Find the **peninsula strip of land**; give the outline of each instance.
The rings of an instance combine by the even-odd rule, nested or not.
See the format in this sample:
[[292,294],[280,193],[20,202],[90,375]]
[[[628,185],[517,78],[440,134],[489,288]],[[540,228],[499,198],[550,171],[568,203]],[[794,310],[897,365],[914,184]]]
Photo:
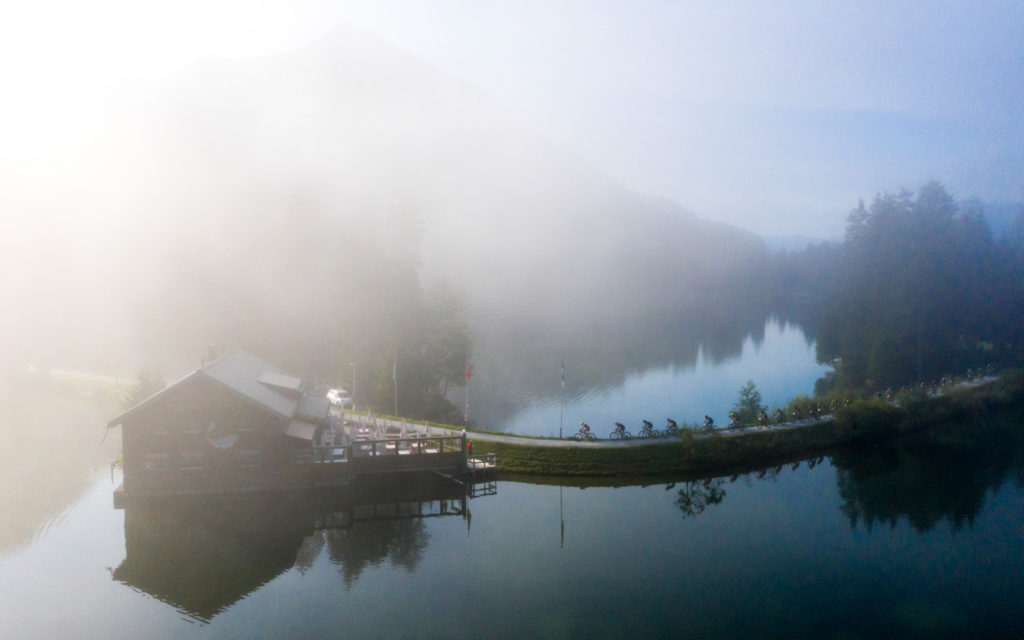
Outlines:
[[[797,456],[821,455],[841,446],[869,446],[898,436],[957,421],[969,421],[1024,406],[1024,372],[1015,370],[969,384],[960,385],[937,395],[913,394],[895,403],[878,398],[856,401],[823,418],[762,427],[722,429],[706,432],[683,429],[681,436],[668,439],[601,440],[580,442],[566,439],[538,438],[474,431],[466,432],[474,454],[496,453],[498,471],[521,474],[573,476],[660,476],[693,472],[727,472],[786,462]],[[406,428],[436,435],[459,435],[463,430],[447,426],[404,423]]]

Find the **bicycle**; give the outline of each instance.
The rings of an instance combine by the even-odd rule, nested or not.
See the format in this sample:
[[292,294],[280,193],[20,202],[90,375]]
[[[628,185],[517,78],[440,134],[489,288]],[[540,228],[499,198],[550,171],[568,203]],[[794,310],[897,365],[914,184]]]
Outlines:
[[593,434],[588,425],[581,423],[581,426],[578,432],[572,436],[572,439],[579,441],[592,441],[597,440],[597,436]]
[[614,440],[622,439],[627,440],[633,436],[630,432],[626,431],[624,425],[621,423],[616,423],[616,428],[609,434],[609,439]]
[[653,428],[653,424],[647,420],[643,420],[643,426],[641,430],[638,434],[640,438],[655,438],[660,437],[660,432],[654,429]]

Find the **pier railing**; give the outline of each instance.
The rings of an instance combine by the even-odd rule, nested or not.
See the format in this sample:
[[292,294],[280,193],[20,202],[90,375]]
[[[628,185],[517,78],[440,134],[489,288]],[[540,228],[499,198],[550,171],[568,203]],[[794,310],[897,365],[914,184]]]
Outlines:
[[497,453],[491,453],[473,454],[472,457],[467,458],[467,464],[473,467],[484,469],[493,469],[496,465],[496,457]]
[[463,440],[461,436],[436,436],[426,437],[417,435],[411,436],[369,440],[355,440],[348,447],[351,451],[351,458],[393,455],[407,456],[411,455],[456,454],[461,454]]
[[415,435],[389,439],[355,440],[348,447],[349,460],[355,473],[370,473],[396,471],[431,470],[457,470],[462,468],[465,462],[462,436],[437,436],[425,437]]

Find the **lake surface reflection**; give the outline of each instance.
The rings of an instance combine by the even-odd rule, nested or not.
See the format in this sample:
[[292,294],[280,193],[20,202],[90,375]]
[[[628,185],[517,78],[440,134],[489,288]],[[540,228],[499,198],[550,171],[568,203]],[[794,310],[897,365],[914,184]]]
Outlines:
[[587,422],[602,438],[620,421],[636,433],[643,419],[649,419],[660,429],[669,417],[681,422],[701,424],[706,413],[722,424],[727,423],[728,413],[736,401],[740,387],[750,380],[755,382],[765,404],[772,406],[783,405],[798,394],[812,394],[815,382],[831,368],[816,363],[814,343],[799,326],[770,319],[758,331],[749,333],[737,349],[724,355],[714,353],[707,347],[699,345],[691,363],[650,362],[650,368],[627,369],[612,383],[602,377],[574,383],[574,362],[566,363],[568,383],[563,397],[560,382],[560,362],[556,362],[547,376],[547,385],[504,390],[512,396],[510,415],[492,415],[486,405],[481,408],[480,424],[491,426],[491,419],[500,421],[497,428],[513,433],[558,437],[560,424],[566,436],[575,433],[580,422]]
[[111,508],[111,491],[119,480],[98,472],[88,491],[37,530],[31,541],[0,553],[0,618],[5,638],[207,637],[633,637],[1019,637],[1024,628],[1024,462],[1020,416],[981,425],[956,425],[924,437],[866,451],[844,451],[729,476],[679,479],[646,486],[565,486],[501,480],[471,497],[459,486],[436,478],[394,483],[372,482],[350,491],[293,498],[187,501],[118,511]]

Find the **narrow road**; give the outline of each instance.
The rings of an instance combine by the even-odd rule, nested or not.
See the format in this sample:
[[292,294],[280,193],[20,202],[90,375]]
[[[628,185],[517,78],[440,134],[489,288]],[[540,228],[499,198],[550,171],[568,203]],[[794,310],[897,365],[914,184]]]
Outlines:
[[[570,438],[563,439],[534,437],[467,431],[465,436],[470,440],[484,441],[526,446],[549,447],[607,448],[624,447],[651,446],[678,442],[679,437],[640,438],[636,437],[626,440],[616,440],[602,439],[587,441],[577,441]],[[463,435],[461,430],[432,427],[377,417],[368,417],[357,414],[350,414],[346,417],[350,422],[375,424],[378,429],[392,428],[398,430],[405,428],[406,433],[417,433],[427,436],[431,435],[457,437]],[[807,420],[760,427],[730,428],[715,429],[714,432],[726,437],[738,436],[759,431],[783,430],[804,427],[831,421],[833,416],[825,416],[817,420]],[[693,436],[698,439],[710,437],[711,432],[697,431]]]
[[[575,441],[570,437],[563,439],[545,438],[466,431],[467,438],[471,440],[484,441],[526,446],[549,447],[609,448],[624,447],[653,446],[678,442],[678,437],[642,438],[634,437],[628,440],[614,440],[602,439],[590,441]],[[377,417],[368,417],[358,414],[350,414],[346,417],[352,422],[376,424],[379,429],[390,428],[400,429],[404,427],[407,433],[419,433],[425,435],[435,435],[457,437],[463,434],[462,430],[427,426]],[[733,437],[762,432],[780,431],[807,427],[827,423],[834,420],[834,416],[829,414],[817,419],[811,419],[760,426],[751,426],[735,428],[717,428],[713,431],[724,437]],[[957,384],[956,387],[975,387],[996,380],[999,376],[984,376],[969,382],[965,381]],[[693,434],[696,439],[709,438],[712,432],[698,431]],[[932,397],[943,394],[941,390]]]

